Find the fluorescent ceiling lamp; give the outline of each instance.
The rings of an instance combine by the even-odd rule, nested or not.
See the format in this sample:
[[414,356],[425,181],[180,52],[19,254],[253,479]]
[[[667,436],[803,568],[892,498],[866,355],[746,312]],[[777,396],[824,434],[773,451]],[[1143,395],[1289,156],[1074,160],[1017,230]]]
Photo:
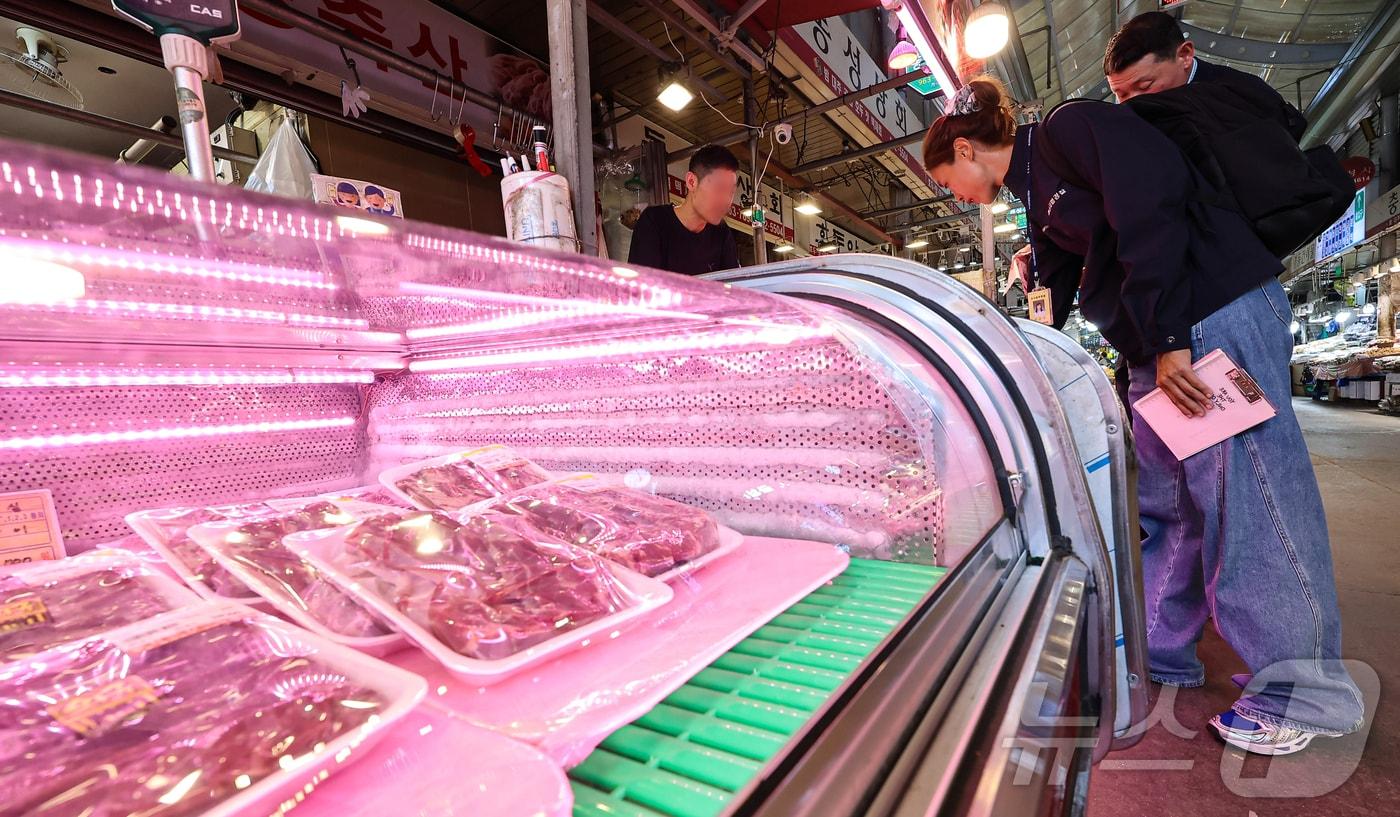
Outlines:
[[959,248],[959,252],[966,253],[970,252],[972,247],[966,246]]
[[990,205],[990,209],[993,214],[999,214],[1007,212],[1010,209],[1009,204],[1003,201],[997,201]]
[[893,49],[888,56],[887,65],[891,70],[903,71],[915,65],[920,59],[918,49],[909,40],[901,40]]
[[960,83],[955,83],[945,70],[939,58],[940,52],[932,43],[910,9],[913,3],[900,3],[895,10],[895,14],[910,41],[914,44],[927,68],[945,94],[952,94],[956,88],[960,87]]
[[774,248],[774,252],[782,254],[788,253],[794,251],[794,246],[785,242],[778,245]]
[[964,44],[967,55],[975,59],[987,59],[1000,52],[1007,44],[1009,37],[1009,18],[1005,8],[996,2],[984,2],[970,13],[964,29]]
[[802,202],[795,206],[795,211],[805,215],[816,215],[822,212],[821,208],[811,196],[804,198]]
[[912,249],[919,249],[929,245],[929,241],[924,239],[918,239],[908,243],[905,248]]
[[657,96],[657,100],[672,111],[679,111],[686,107],[695,97],[679,80],[671,80],[661,91]]
[[1016,231],[1019,227],[1014,223],[1006,222],[995,225],[994,232],[1000,234],[1008,233]]

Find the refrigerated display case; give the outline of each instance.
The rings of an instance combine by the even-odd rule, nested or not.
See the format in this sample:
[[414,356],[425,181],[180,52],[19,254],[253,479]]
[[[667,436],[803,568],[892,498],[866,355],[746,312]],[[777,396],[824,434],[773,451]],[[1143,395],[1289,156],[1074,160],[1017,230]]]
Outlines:
[[[1106,378],[1074,374],[1083,361],[1055,339],[1013,324],[978,295],[913,263],[874,255],[803,259],[696,279],[522,247],[503,240],[197,183],[34,146],[0,143],[0,346],[0,492],[50,489],[69,553],[116,545],[156,561],[123,520],[137,511],[349,493],[396,465],[501,443],[555,474],[589,472],[701,509],[745,538],[741,548],[670,583],[674,598],[642,619],[490,686],[464,681],[412,648],[386,659],[427,679],[428,698],[370,751],[348,754],[281,805],[295,814],[380,814],[397,803],[420,814],[543,813],[663,815],[1016,814],[1075,812],[1091,764],[1130,736],[1145,707],[1128,433]],[[520,755],[520,780],[553,781],[523,789],[502,781],[505,756]]]

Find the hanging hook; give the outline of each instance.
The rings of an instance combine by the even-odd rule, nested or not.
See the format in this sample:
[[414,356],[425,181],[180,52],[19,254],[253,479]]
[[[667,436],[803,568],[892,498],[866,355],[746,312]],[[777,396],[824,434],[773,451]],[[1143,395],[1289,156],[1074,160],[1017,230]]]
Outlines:
[[443,116],[436,111],[436,101],[438,97],[438,87],[440,76],[435,73],[434,77],[433,96],[430,105],[430,117],[433,122],[438,122]]
[[354,79],[357,86],[361,86],[362,82],[358,74],[356,63],[347,53],[343,45],[340,49],[340,53],[347,67],[350,71]]

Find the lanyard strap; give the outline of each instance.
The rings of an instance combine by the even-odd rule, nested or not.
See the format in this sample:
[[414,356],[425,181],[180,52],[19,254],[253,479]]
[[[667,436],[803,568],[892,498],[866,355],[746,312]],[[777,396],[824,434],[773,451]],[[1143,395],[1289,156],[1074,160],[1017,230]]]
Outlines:
[[1030,250],[1030,267],[1031,289],[1036,289],[1040,287],[1034,236],[1034,224],[1030,223],[1033,208],[1031,195],[1032,173],[1032,152],[1034,133],[1037,127],[1033,125],[1027,128],[1026,195],[1023,203],[1026,209],[1027,223],[1027,228]]

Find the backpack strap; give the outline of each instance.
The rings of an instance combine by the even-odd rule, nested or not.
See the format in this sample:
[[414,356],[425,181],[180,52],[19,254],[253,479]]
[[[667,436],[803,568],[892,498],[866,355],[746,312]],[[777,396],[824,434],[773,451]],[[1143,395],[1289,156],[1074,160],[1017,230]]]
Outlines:
[[1050,110],[1041,121],[1039,131],[1041,138],[1035,148],[1052,171],[1062,179],[1082,189],[1091,190],[1092,188],[1064,157],[1049,135],[1049,130],[1046,126],[1058,111],[1067,106],[1086,103],[1107,104],[1096,100],[1078,98],[1063,101]]

